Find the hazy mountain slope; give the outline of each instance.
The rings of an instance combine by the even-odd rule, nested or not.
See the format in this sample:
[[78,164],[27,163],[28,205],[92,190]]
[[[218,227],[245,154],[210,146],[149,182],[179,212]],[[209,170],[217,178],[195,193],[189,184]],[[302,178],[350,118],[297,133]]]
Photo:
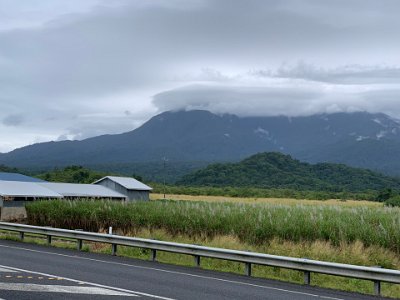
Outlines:
[[274,117],[250,117],[242,118],[232,115],[216,115],[206,111],[181,111],[179,112],[166,112],[156,116],[135,130],[121,134],[100,136],[80,141],[49,142],[31,145],[0,155],[0,162],[9,166],[26,167],[62,166],[73,164],[90,165],[102,165],[125,164],[153,162],[161,164],[163,156],[168,158],[170,164],[180,162],[201,162],[236,161],[259,152],[270,151],[277,151],[289,154],[299,159],[311,162],[339,162],[354,166],[379,170],[392,174],[400,174],[400,163],[397,158],[400,153],[400,124],[386,115],[361,112],[355,113],[340,113],[290,118],[282,116]]

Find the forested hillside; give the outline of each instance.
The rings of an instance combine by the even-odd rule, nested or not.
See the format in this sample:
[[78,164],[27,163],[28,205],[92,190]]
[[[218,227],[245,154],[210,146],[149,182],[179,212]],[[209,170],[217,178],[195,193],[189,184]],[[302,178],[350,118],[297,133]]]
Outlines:
[[396,190],[400,189],[400,180],[367,170],[349,167],[341,164],[321,163],[312,165],[312,164],[301,162],[288,155],[284,155],[276,152],[260,153],[243,160],[238,163],[220,163],[214,164],[185,176],[178,183],[182,185],[201,186],[218,186],[273,188],[285,188],[301,190],[342,191],[356,192],[370,190],[381,190],[387,188],[391,188]]

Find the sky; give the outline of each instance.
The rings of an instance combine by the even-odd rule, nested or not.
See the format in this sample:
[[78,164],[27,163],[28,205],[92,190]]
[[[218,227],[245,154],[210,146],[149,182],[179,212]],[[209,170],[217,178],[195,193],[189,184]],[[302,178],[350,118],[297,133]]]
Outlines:
[[169,110],[205,109],[219,114],[230,113],[242,116],[271,116],[275,115],[302,116],[321,113],[364,111],[385,113],[400,119],[400,0],[339,0],[331,1],[309,0],[45,0],[0,0],[0,152],[7,152],[19,147],[39,142],[86,138],[103,134],[121,133],[136,128],[158,113]]

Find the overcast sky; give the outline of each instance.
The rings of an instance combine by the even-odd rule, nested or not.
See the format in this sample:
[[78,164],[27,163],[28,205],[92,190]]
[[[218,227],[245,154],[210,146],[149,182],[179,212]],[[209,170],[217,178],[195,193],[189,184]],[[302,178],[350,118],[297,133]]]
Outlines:
[[203,0],[0,0],[0,153],[25,145],[49,140],[80,139],[106,133],[117,133],[132,130],[161,111],[185,109],[206,109],[218,113],[234,113],[242,116],[279,115],[308,115],[316,113],[363,110],[386,113],[400,119],[400,1],[394,0]]

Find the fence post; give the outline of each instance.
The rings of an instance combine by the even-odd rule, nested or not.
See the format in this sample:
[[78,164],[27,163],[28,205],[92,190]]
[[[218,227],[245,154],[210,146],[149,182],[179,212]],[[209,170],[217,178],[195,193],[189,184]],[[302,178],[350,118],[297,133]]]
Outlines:
[[47,235],[47,244],[50,245],[51,245],[52,240],[52,236],[51,235]]
[[245,275],[247,276],[251,276],[252,271],[252,267],[251,263],[245,263]]
[[24,240],[24,232],[19,232],[21,242],[22,241]]

